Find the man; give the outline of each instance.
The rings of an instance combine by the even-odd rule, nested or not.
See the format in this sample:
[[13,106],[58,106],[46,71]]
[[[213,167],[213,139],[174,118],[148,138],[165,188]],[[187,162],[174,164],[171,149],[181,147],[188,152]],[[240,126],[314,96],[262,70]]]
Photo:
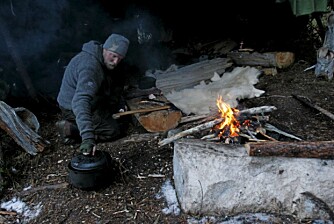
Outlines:
[[120,136],[121,132],[120,123],[112,118],[112,114],[126,110],[125,104],[122,95],[124,84],[123,75],[117,74],[116,67],[125,57],[130,43],[128,39],[121,35],[117,34],[111,34],[103,45],[96,41],[90,41],[84,44],[80,53],[73,57],[66,68],[60,89],[57,99],[60,108],[62,112],[62,120],[57,122],[59,132],[65,143],[71,142],[75,139],[81,139],[80,151],[85,155],[94,155],[97,141],[105,141],[112,140]]

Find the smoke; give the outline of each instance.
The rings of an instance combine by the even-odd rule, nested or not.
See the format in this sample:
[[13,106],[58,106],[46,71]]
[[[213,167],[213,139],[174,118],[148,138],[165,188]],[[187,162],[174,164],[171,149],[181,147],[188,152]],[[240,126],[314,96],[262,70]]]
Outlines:
[[[90,0],[55,0],[51,1],[39,0],[27,0],[23,1],[13,0],[8,0],[0,2],[0,46],[2,50],[0,54],[0,80],[4,80],[10,87],[10,94],[15,96],[22,97],[28,96],[25,85],[22,80],[22,75],[18,69],[17,61],[13,57],[13,52],[15,52],[24,65],[36,91],[45,96],[56,98],[61,82],[65,67],[71,58],[80,51],[83,44],[91,40],[96,40],[102,43],[112,33],[119,33],[129,38],[131,43],[125,62],[140,74],[144,75],[147,69],[165,69],[170,65],[171,53],[164,43],[166,31],[160,18],[152,14],[152,10],[140,6],[127,4],[127,5],[112,3],[108,6],[102,6],[98,1]],[[111,14],[111,9],[119,9],[116,17]],[[13,44],[8,44],[8,39]]]
[[[51,44],[57,41],[57,35],[62,23],[62,13],[69,5],[67,0],[56,0],[52,1],[34,0],[18,1],[10,0],[0,2],[1,11],[0,9],[0,33],[1,39],[0,46],[2,50],[0,53],[0,67],[4,70],[0,78],[10,85],[11,91],[11,95],[18,96],[27,96],[27,91],[19,73],[22,72],[22,67],[16,63],[22,62],[23,68],[27,72],[34,85],[34,81],[46,75],[41,68],[46,67],[47,60],[43,54],[48,51]],[[38,86],[33,87],[40,91]],[[20,67],[21,71],[16,71]],[[37,66],[39,64],[42,66]]]
[[61,13],[68,5],[67,0],[61,0],[47,1],[39,0],[17,1],[12,0],[10,1],[5,1],[1,3],[1,18],[8,30],[10,30],[10,35],[14,42],[16,47],[18,48],[22,57],[29,57],[37,55],[43,52],[50,43],[56,40],[56,33],[59,29],[62,21]]

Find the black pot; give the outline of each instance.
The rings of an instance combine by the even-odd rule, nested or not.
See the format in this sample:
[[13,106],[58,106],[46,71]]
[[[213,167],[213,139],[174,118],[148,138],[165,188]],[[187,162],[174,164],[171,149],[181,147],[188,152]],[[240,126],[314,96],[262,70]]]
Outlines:
[[68,165],[69,173],[69,181],[72,186],[85,190],[96,190],[100,188],[105,187],[111,184],[113,178],[112,171],[112,161],[111,157],[109,153],[104,151],[96,151],[94,156],[88,156],[80,154],[73,157]]

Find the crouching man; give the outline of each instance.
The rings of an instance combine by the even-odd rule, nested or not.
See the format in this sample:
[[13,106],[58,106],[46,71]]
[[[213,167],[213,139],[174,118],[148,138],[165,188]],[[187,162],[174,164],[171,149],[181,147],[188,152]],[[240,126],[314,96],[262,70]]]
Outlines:
[[56,123],[59,133],[64,143],[72,143],[77,140],[81,141],[80,150],[84,155],[94,155],[97,141],[109,141],[120,137],[122,129],[118,121],[112,118],[112,114],[126,110],[125,102],[122,96],[124,88],[124,79],[123,75],[119,74],[116,68],[126,55],[130,41],[125,37],[118,34],[111,34],[103,45],[93,40],[84,44],[80,53],[73,57],[66,68],[58,95],[57,100],[62,113],[62,119]]

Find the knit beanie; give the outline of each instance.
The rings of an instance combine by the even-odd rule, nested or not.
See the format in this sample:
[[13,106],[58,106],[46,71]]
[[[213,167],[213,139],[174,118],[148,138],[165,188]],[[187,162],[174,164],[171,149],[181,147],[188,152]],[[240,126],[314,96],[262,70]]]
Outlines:
[[129,43],[130,43],[128,39],[121,35],[117,34],[111,34],[105,42],[103,46],[104,49],[114,52],[123,56],[124,58],[126,54],[128,49]]

